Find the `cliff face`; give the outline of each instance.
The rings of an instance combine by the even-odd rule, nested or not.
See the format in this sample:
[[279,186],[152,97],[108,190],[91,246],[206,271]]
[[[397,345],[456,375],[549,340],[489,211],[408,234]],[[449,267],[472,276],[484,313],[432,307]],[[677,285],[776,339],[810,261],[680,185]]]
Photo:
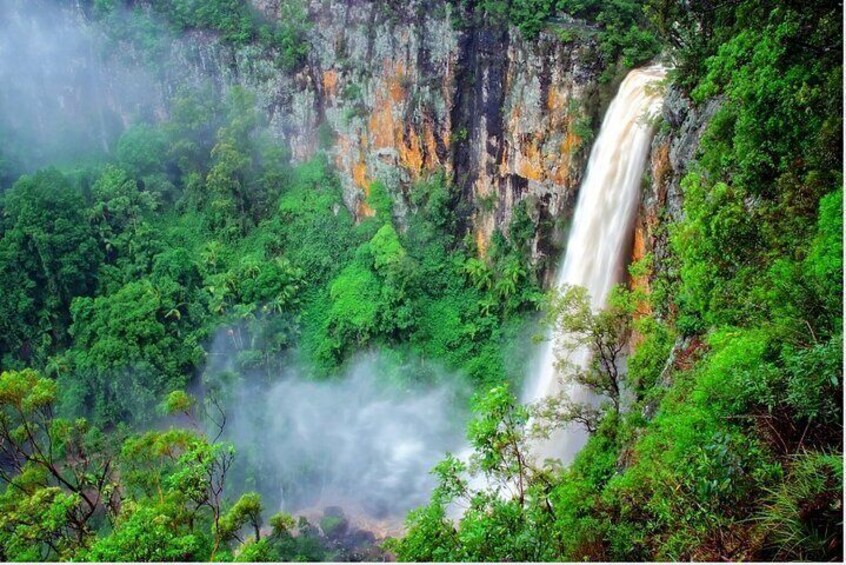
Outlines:
[[[262,57],[251,48],[233,50],[214,42],[179,41],[173,51],[183,54],[187,66],[206,74],[212,69],[221,76],[222,85],[240,83],[259,93],[276,133],[289,144],[295,159],[304,160],[316,153],[329,135],[333,140],[326,150],[338,167],[348,207],[361,217],[373,213],[366,200],[371,182],[383,181],[402,211],[414,182],[437,170],[444,170],[461,192],[460,211],[474,233],[480,254],[484,255],[495,229],[507,232],[515,204],[526,199],[532,219],[547,226],[568,209],[578,185],[589,146],[576,131],[588,130],[596,112],[597,78],[602,66],[596,61],[594,44],[565,44],[548,34],[528,42],[516,30],[485,24],[457,30],[451,20],[464,17],[445,2],[411,2],[390,7],[383,2],[355,0],[313,0],[308,4],[311,52],[304,68],[291,76],[262,67]],[[534,246],[536,258],[555,254],[548,245],[549,230],[540,230]],[[255,4],[271,17],[280,17],[278,2],[264,1]]]
[[[507,233],[515,204],[525,201],[538,233],[534,243],[535,260],[557,256],[553,236],[569,213],[591,143],[582,138],[598,120],[598,77],[603,65],[591,40],[564,43],[548,33],[528,42],[517,30],[483,21],[460,27],[453,22],[472,20],[444,0],[399,3],[370,0],[307,0],[309,55],[298,71],[284,72],[275,61],[277,54],[255,44],[235,48],[210,31],[191,31],[170,40],[158,41],[154,49],[115,37],[91,41],[102,35],[80,3],[63,4],[62,34],[82,38],[80,51],[59,65],[72,77],[61,101],[47,100],[57,115],[66,114],[67,100],[80,98],[80,116],[86,99],[96,106],[103,130],[92,136],[102,146],[112,145],[121,131],[140,116],[161,120],[168,115],[167,100],[183,85],[202,86],[210,81],[220,92],[238,84],[256,93],[259,104],[267,112],[274,135],[290,147],[294,160],[303,161],[324,149],[337,166],[347,206],[360,218],[374,213],[367,200],[371,182],[382,181],[394,199],[400,217],[409,212],[409,194],[417,181],[436,171],[444,171],[459,191],[457,211],[484,256],[496,229]],[[14,0],[10,19],[29,37],[37,27],[28,4]],[[254,5],[272,19],[282,17],[279,0],[254,0]],[[66,80],[39,76],[27,95],[24,80],[20,80],[22,96],[44,96],[38,84]],[[56,127],[45,122],[45,138]],[[141,1],[135,9],[150,9]]]
[[[641,194],[641,200],[636,221],[632,254],[635,261],[650,253],[653,258],[653,273],[671,272],[668,226],[682,218],[683,195],[680,184],[683,177],[688,171],[689,163],[695,159],[701,138],[711,118],[719,107],[720,100],[711,100],[702,107],[695,107],[678,88],[673,87],[668,91],[663,110],[663,125],[656,134],[652,144],[646,172],[649,180]],[[650,280],[638,280],[635,284],[649,286]]]

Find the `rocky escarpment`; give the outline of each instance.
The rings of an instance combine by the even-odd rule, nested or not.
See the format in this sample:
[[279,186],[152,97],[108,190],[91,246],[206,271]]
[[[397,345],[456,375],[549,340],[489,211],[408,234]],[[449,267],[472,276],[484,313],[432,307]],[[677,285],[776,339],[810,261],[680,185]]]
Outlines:
[[[596,118],[597,79],[602,67],[593,44],[564,43],[548,33],[528,42],[516,29],[485,24],[458,29],[454,22],[463,17],[447,2],[410,2],[402,5],[356,0],[314,0],[308,4],[310,53],[303,68],[291,75],[262,68],[261,57],[249,47],[231,51],[217,43],[177,45],[175,50],[184,54],[185,64],[207,74],[210,67],[218,71],[223,85],[241,83],[258,92],[277,134],[289,144],[296,159],[305,160],[323,147],[338,167],[348,207],[361,217],[373,213],[367,201],[371,184],[381,180],[395,198],[401,215],[415,182],[436,171],[445,171],[460,192],[458,209],[474,235],[480,254],[484,255],[495,230],[507,231],[515,205],[524,200],[535,223],[553,228],[555,219],[566,214],[581,176],[589,144],[582,137]],[[534,244],[537,259],[557,255],[550,245],[552,229],[540,230]],[[277,2],[256,3],[270,17],[281,17]]]
[[[681,180],[688,171],[691,162],[695,159],[701,139],[711,118],[719,107],[720,101],[714,98],[701,106],[695,106],[678,87],[671,87],[667,93],[662,114],[662,122],[653,140],[638,212],[635,227],[632,256],[635,261],[650,253],[653,260],[652,277],[659,273],[672,273],[668,235],[668,226],[682,218],[683,210],[683,196],[681,188]],[[648,288],[651,280],[640,280],[635,282]]]
[[[630,281],[633,285],[648,293],[657,276],[672,277],[677,275],[672,264],[669,236],[669,226],[683,218],[683,197],[681,181],[696,157],[702,137],[711,119],[719,108],[720,99],[712,99],[701,106],[695,106],[679,87],[671,86],[667,93],[662,112],[661,123],[652,143],[637,215],[633,240],[632,259],[638,260],[649,254],[652,258],[652,267],[648,274]],[[705,350],[701,338],[694,336],[679,336],[674,343],[656,384],[665,388],[669,387],[676,371],[689,369]],[[657,312],[646,311],[647,305],[643,305],[640,315],[653,315],[663,318],[674,314],[666,308],[672,308],[672,304],[656,304]],[[642,412],[643,418],[650,419],[655,416],[661,397],[656,397],[645,405]],[[620,468],[628,466],[631,451],[625,450],[619,461]],[[641,336],[636,332],[632,339],[632,346],[640,342]]]
[[[39,78],[32,84],[31,96],[43,96],[43,84],[69,81],[59,100],[47,100],[57,115],[83,115],[85,100],[95,101],[102,130],[92,137],[114,143],[121,129],[140,119],[165,119],[168,114],[168,100],[183,86],[203,87],[210,82],[220,92],[239,84],[254,92],[276,136],[289,146],[294,159],[301,162],[325,150],[338,169],[348,207],[360,218],[374,213],[367,199],[373,181],[383,182],[394,199],[398,215],[407,214],[416,181],[441,170],[452,180],[457,193],[456,208],[467,230],[472,231],[480,254],[484,255],[496,230],[507,232],[516,204],[524,201],[538,231],[534,243],[535,260],[557,257],[554,240],[570,210],[589,149],[590,133],[598,122],[598,78],[604,66],[593,40],[563,41],[550,32],[528,41],[514,28],[473,18],[446,1],[302,0],[307,14],[307,57],[294,71],[281,68],[275,48],[259,42],[235,47],[209,30],[190,30],[170,40],[103,29],[83,2],[61,3],[63,46],[78,38],[94,59],[81,50],[56,64],[68,72]],[[39,30],[25,11],[26,1],[10,4],[21,31],[29,36]],[[284,18],[277,0],[252,1],[270,20]],[[136,2],[133,9],[157,16],[146,2]],[[56,26],[51,23],[45,34],[56,35]],[[56,128],[45,123],[45,138]],[[66,112],[70,100],[77,108]]]

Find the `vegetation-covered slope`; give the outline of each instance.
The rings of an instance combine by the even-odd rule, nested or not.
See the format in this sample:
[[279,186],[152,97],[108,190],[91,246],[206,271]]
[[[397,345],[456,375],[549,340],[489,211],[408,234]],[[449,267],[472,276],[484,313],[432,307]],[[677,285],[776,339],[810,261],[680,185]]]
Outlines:
[[[672,268],[653,274],[656,282],[650,309],[665,315],[634,322],[640,334],[625,377],[636,401],[621,414],[610,403],[587,447],[566,472],[518,465],[527,443],[526,411],[499,390],[479,404],[480,420],[470,429],[483,471],[507,485],[522,475],[526,497],[505,500],[489,491],[477,493],[461,480],[461,466],[448,460],[441,469],[441,485],[429,506],[409,516],[409,534],[394,546],[402,558],[434,560],[605,560],[842,559],[842,112],[841,23],[838,3],[797,4],[756,2],[698,3],[650,3],[651,17],[673,47],[676,82],[689,88],[695,103],[717,96],[723,100],[701,143],[698,158],[683,181],[684,218],[669,227]],[[585,332],[585,322],[573,317],[573,300],[566,297],[555,302],[563,327]],[[578,379],[608,397],[608,371],[597,365]],[[444,518],[444,505],[458,497],[471,507],[456,528]],[[617,343],[620,326],[598,317],[586,330]],[[636,311],[640,296],[624,293],[607,314]],[[649,260],[637,266],[640,277]]]

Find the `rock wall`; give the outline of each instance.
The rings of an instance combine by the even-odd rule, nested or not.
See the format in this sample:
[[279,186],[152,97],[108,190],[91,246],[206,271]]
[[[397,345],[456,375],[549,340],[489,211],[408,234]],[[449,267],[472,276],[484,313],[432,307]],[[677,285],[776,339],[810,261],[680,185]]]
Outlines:
[[[711,118],[720,106],[720,100],[711,100],[701,107],[696,107],[677,87],[671,87],[668,91],[663,110],[663,122],[653,140],[647,170],[648,181],[644,185],[636,221],[632,254],[633,260],[637,260],[651,253],[653,260],[652,281],[657,273],[672,273],[668,235],[668,227],[683,218],[683,196],[680,184],[683,177],[688,171],[690,163],[695,160],[701,138]],[[648,288],[652,280],[645,279],[632,282]]]
[[[580,179],[589,146],[577,133],[579,122],[589,124],[596,119],[597,78],[602,69],[597,61],[595,45],[564,44],[549,34],[528,42],[514,29],[484,24],[456,30],[452,19],[469,18],[447,3],[414,1],[402,5],[360,0],[313,0],[309,4],[311,54],[305,69],[293,77],[275,75],[270,81],[252,81],[253,72],[239,75],[263,95],[279,135],[288,141],[296,159],[306,159],[320,148],[319,132],[332,134],[335,143],[328,150],[339,170],[348,206],[361,217],[373,213],[367,203],[370,182],[381,180],[395,196],[401,211],[414,182],[437,170],[445,171],[461,194],[459,210],[474,233],[480,254],[484,255],[494,230],[507,231],[515,203],[526,199],[533,219],[539,224],[567,213]],[[236,53],[236,68],[246,67],[255,56],[247,51]],[[266,1],[257,3],[265,12],[278,17],[278,2]],[[556,252],[545,253],[544,238],[537,238],[535,248],[537,259]]]
[[[683,219],[683,197],[681,181],[696,157],[701,139],[712,117],[719,108],[720,99],[713,99],[698,108],[676,87],[671,87],[667,93],[662,113],[662,123],[652,142],[639,208],[637,214],[633,239],[632,260],[636,261],[648,254],[652,254],[653,264],[650,274],[629,281],[629,285],[648,292],[658,275],[671,278],[677,276],[672,264],[669,245],[669,225]],[[699,337],[680,337],[675,341],[656,385],[665,388],[669,387],[676,371],[689,369],[705,350],[704,344]],[[637,316],[653,315],[659,318],[674,317],[673,304],[655,304],[657,311],[651,312],[648,304],[641,304]],[[649,421],[654,417],[658,409],[660,396],[644,405],[642,416]],[[630,464],[631,450],[627,448],[621,455],[617,466],[626,467]],[[642,342],[642,335],[634,331],[629,344],[632,349]]]

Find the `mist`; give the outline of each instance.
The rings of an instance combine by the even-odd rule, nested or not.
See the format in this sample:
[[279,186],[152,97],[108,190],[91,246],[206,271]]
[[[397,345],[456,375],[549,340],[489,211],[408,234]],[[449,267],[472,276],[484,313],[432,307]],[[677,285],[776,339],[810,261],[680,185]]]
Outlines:
[[[277,375],[264,376],[232,370],[237,353],[227,348],[227,340],[218,338],[210,358],[215,359],[205,381],[222,389],[228,421],[224,437],[236,445],[239,462],[236,489],[260,491],[270,514],[279,510],[312,518],[320,516],[327,507],[340,507],[352,521],[376,530],[395,529],[409,510],[427,504],[436,481],[430,471],[449,452],[458,452],[464,447],[469,391],[461,379],[419,359],[398,360],[398,356],[376,350],[355,356],[338,374],[324,380],[309,379],[307,367],[293,362]],[[409,373],[418,372],[422,363],[432,378],[424,383],[409,382]]]
[[39,1],[31,2],[4,0],[0,4],[0,130],[4,138],[4,149],[17,166],[25,170],[55,162],[94,153],[106,153],[113,137],[114,123],[113,116],[107,116],[105,110],[106,103],[102,86],[103,74],[95,53],[95,42],[92,34],[85,34],[67,13],[56,7]]
[[155,121],[162,110],[162,86],[153,67],[146,65],[141,56],[126,45],[118,43],[119,29],[106,29],[71,1],[63,3],[47,0],[0,0],[0,141],[0,173],[12,176],[50,165],[97,160],[113,152],[118,138],[128,126],[139,121]]

